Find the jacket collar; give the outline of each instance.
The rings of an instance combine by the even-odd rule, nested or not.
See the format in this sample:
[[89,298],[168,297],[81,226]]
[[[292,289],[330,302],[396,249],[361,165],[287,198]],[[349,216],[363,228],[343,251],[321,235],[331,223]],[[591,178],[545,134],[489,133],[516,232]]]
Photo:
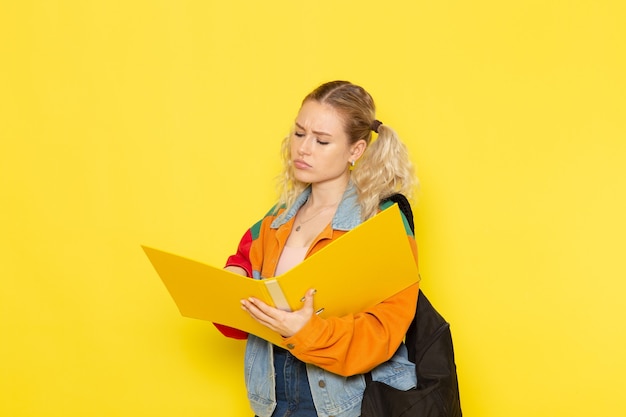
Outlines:
[[[348,231],[358,226],[361,222],[361,209],[358,203],[356,188],[352,182],[350,181],[343,195],[339,205],[331,223],[331,227],[335,230]],[[284,214],[275,219],[271,224],[271,228],[278,228],[289,221],[307,201],[311,193],[311,186],[309,186],[297,197],[292,207]]]

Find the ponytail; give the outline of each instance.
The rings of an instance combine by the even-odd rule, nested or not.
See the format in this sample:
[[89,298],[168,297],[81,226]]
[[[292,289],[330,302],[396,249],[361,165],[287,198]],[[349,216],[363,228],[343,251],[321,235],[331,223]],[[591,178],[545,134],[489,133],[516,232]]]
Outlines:
[[414,167],[409,157],[408,150],[392,128],[383,124],[376,126],[378,131],[378,138],[369,145],[352,172],[352,180],[358,191],[360,205],[362,209],[363,220],[370,218],[377,213],[380,201],[393,194],[399,193],[410,199],[417,184],[417,179],[414,172]]

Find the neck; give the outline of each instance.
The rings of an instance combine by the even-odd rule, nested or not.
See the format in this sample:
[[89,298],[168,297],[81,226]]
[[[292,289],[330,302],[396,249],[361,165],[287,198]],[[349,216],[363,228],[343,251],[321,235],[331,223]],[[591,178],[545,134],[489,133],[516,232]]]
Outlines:
[[347,187],[349,177],[344,181],[331,184],[326,183],[322,184],[312,184],[311,193],[308,199],[308,205],[311,207],[323,207],[337,205],[340,201]]

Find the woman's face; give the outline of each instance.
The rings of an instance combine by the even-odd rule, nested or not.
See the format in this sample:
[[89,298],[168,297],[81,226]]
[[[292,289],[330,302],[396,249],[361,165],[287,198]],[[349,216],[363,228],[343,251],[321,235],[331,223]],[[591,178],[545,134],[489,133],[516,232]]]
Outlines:
[[351,145],[344,130],[343,122],[338,113],[330,106],[310,99],[303,104],[296,118],[294,132],[291,139],[291,161],[293,165],[296,179],[302,182],[314,184],[341,182],[345,183],[349,174],[349,163],[358,158],[362,152],[359,147],[364,147],[364,140]]

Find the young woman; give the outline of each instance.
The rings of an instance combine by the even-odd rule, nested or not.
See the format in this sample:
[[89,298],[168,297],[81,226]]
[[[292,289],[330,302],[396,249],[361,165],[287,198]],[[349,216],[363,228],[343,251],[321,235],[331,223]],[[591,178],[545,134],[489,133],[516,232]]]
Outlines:
[[[322,85],[306,96],[295,120],[293,131],[283,142],[284,170],[282,178],[282,194],[275,208],[244,235],[236,254],[228,259],[226,269],[256,279],[268,278],[283,273],[378,212],[383,199],[398,192],[410,198],[416,182],[406,148],[393,130],[375,119],[375,106],[372,97],[361,87],[345,81],[334,81]],[[258,417],[313,416],[358,417],[365,384],[363,373],[371,372],[372,378],[404,391],[416,385],[414,365],[409,361],[402,340],[415,312],[419,284],[416,284],[365,311],[343,317],[321,318],[314,313],[314,289],[307,292],[301,309],[291,312],[275,309],[256,299],[242,300],[242,308],[258,321],[283,336],[283,346],[276,346],[257,337],[219,326],[228,337],[248,337],[245,356],[245,379],[251,406]],[[417,259],[417,250],[412,233],[407,229],[407,234]],[[358,252],[345,262],[360,262]],[[372,132],[379,136],[372,142]]]

